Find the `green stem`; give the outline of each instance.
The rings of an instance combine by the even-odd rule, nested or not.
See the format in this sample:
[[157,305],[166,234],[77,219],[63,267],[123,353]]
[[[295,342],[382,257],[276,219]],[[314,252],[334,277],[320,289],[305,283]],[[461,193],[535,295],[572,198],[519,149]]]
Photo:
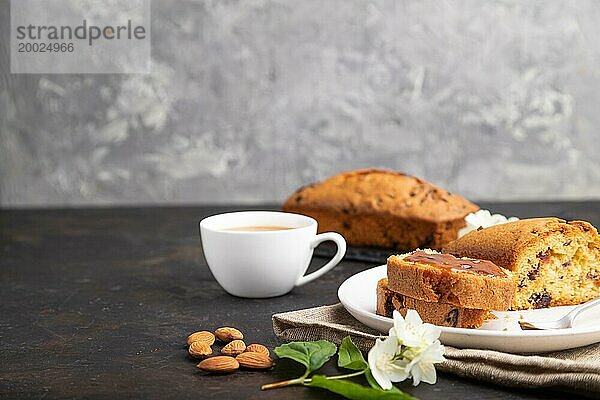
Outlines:
[[263,385],[260,390],[266,390],[293,385],[298,384],[303,384],[305,380],[304,376],[299,378],[277,382],[272,383]]
[[365,373],[365,370],[361,370],[363,371],[358,371],[356,372],[343,375],[331,376],[327,376],[326,379],[331,380],[348,378],[356,376],[359,376]]
[[267,390],[282,387],[298,384],[304,384],[308,375],[309,375],[309,371],[307,370],[303,375],[298,378],[289,380],[276,382],[268,384],[263,385],[260,390]]
[[[307,379],[308,373],[305,373],[304,375],[298,378],[294,379],[266,384],[261,387],[261,390],[266,390],[293,385],[300,384],[304,385],[311,383],[312,379]],[[342,375],[330,376],[324,377],[329,380],[341,379],[348,378],[361,375],[365,373],[365,370],[364,370]]]

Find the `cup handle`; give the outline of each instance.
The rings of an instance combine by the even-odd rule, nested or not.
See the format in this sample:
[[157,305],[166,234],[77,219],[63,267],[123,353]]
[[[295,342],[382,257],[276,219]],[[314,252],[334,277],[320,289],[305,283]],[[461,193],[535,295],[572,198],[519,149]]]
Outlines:
[[333,258],[326,264],[316,271],[304,276],[302,276],[296,281],[295,286],[301,286],[323,275],[338,264],[346,253],[346,242],[342,235],[335,232],[326,232],[315,236],[311,241],[310,245],[313,250],[316,247],[321,243],[325,241],[332,241],[336,243],[337,247],[337,251]]

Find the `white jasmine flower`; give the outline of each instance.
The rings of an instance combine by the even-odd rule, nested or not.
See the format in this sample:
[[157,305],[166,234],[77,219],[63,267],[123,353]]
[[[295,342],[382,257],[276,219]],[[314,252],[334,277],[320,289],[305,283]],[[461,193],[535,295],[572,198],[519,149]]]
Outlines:
[[405,318],[396,310],[393,314],[394,326],[390,329],[388,338],[384,340],[378,339],[368,355],[368,361],[371,372],[376,381],[385,390],[392,388],[392,382],[399,382],[411,377],[415,386],[422,382],[435,383],[437,378],[434,364],[445,361],[444,355],[444,347],[439,340],[441,330],[432,324],[424,323],[415,310],[408,310]]
[[481,209],[475,213],[468,214],[465,218],[466,226],[458,232],[458,237],[461,237],[468,233],[481,227],[485,228],[492,226],[509,222],[517,221],[519,219],[515,217],[508,218],[503,215],[499,214],[491,214],[490,211]]
[[394,310],[393,315],[394,327],[390,329],[390,336],[392,336],[392,332],[399,342],[399,344],[412,348],[418,348],[427,347],[440,337],[441,330],[434,325],[427,323],[424,324],[418,313],[414,310],[408,310],[404,319],[398,311]]
[[424,349],[410,361],[407,367],[408,370],[413,379],[413,385],[416,386],[422,381],[431,384],[435,384],[437,379],[436,372],[434,364],[445,361],[444,355],[444,347],[439,340],[436,340]]
[[410,361],[405,359],[397,359],[401,349],[396,337],[390,336],[384,340],[378,339],[375,344],[368,353],[368,361],[370,370],[372,375],[382,389],[387,390],[392,389],[392,382],[397,382],[404,381],[409,375],[407,368]]

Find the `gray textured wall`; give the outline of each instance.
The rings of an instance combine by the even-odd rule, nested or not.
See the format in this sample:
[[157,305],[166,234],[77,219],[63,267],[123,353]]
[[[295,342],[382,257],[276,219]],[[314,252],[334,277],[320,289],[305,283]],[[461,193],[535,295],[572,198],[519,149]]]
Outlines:
[[151,75],[9,75],[8,70],[8,1],[1,0],[0,21],[3,37],[0,52],[0,205],[55,205],[279,201],[298,186],[343,170],[369,166],[389,167],[413,173],[474,199],[600,198],[600,1],[350,1],[346,0],[272,1],[154,1],[152,8],[153,62]]

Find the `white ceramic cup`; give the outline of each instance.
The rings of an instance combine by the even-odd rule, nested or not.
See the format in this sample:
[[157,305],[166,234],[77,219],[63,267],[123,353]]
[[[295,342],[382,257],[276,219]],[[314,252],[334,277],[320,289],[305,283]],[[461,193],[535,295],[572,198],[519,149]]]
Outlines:
[[[266,211],[242,211],[215,215],[203,219],[199,225],[204,254],[209,267],[217,281],[227,292],[235,296],[251,298],[262,298],[278,296],[289,292],[295,287],[309,282],[319,277],[337,265],[346,252],[346,242],[340,234],[333,232],[317,234],[317,221],[307,216],[290,213]],[[318,270],[305,276],[315,247],[320,243],[329,240],[337,244],[337,252],[331,260]],[[256,231],[227,230],[231,228],[248,227],[252,226],[281,226],[293,228],[284,230]]]

